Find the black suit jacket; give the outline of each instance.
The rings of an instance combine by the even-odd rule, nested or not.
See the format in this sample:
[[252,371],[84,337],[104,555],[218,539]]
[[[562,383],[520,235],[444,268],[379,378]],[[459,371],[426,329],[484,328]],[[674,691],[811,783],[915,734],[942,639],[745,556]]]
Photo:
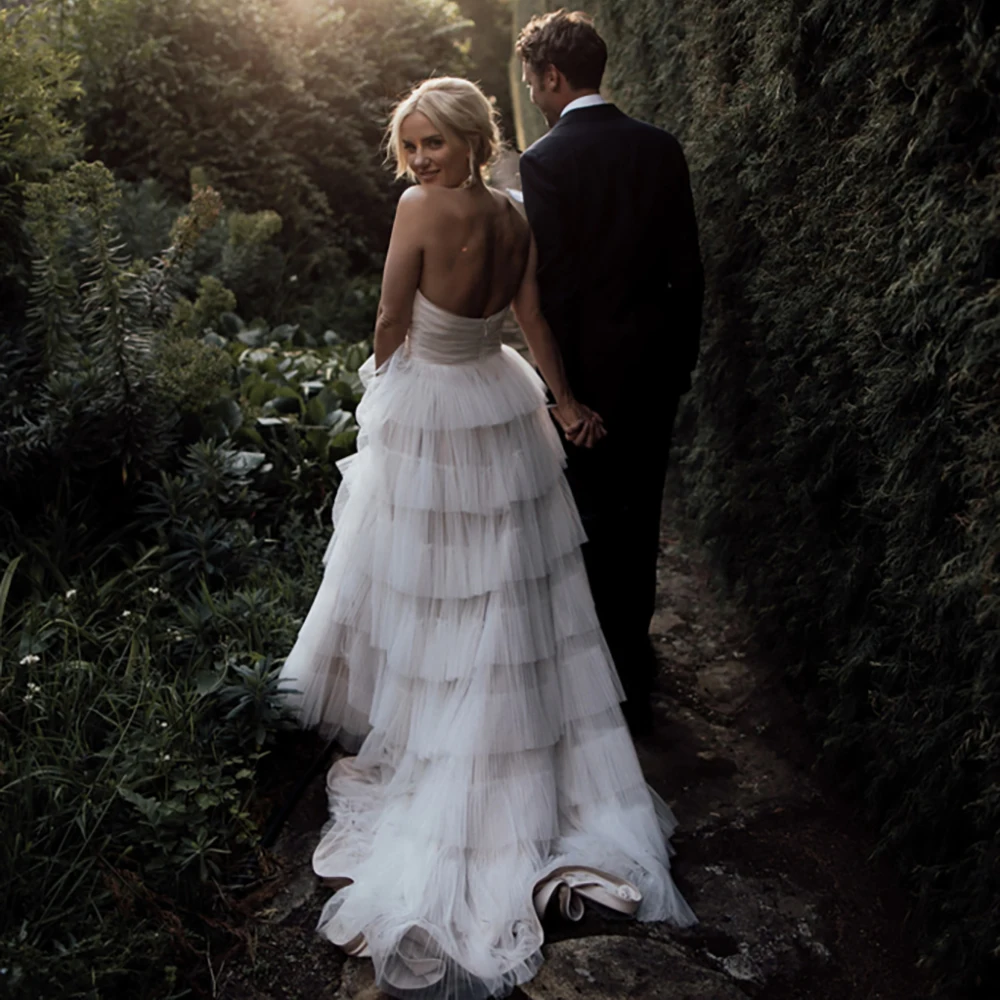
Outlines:
[[681,394],[690,388],[690,374],[697,360],[704,282],[688,168],[680,144],[670,133],[631,118],[611,104],[570,111],[521,156],[520,168],[525,207],[538,246],[541,305],[562,351],[571,387],[578,399],[599,411],[610,428],[649,418],[667,393]]

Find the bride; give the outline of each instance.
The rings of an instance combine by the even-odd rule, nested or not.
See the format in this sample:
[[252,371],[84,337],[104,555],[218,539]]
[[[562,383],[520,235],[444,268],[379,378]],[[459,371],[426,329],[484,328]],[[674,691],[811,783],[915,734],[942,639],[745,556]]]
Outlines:
[[[645,784],[620,708],[622,691],[596,618],[580,550],[585,538],[563,471],[564,452],[550,412],[572,442],[589,448],[605,434],[600,418],[574,399],[549,327],[539,309],[532,235],[512,201],[483,184],[482,171],[499,147],[491,104],[473,83],[452,77],[423,82],[395,108],[388,134],[398,173],[418,182],[400,197],[384,270],[373,357],[361,369],[366,388],[358,410],[358,453],[343,464],[323,582],[280,676],[302,726],[317,727],[357,754],[333,765],[327,779],[331,817],[314,852],[313,868],[335,891],[321,913],[319,931],[350,954],[371,956],[379,988],[395,996],[463,1000],[505,995],[540,967],[545,911],[578,920],[586,902],[645,919],[688,925],[696,919],[670,879],[668,838],[675,824],[669,809]],[[501,328],[511,307],[556,405],[547,410],[544,386],[530,365],[501,343]]]

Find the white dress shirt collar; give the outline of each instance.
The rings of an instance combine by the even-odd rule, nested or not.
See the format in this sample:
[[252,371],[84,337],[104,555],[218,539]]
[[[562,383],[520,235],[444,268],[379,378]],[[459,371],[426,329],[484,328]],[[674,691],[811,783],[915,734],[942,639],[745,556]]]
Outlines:
[[584,108],[597,106],[606,104],[608,102],[599,94],[590,94],[578,98],[572,101],[565,106],[562,111],[560,117],[564,116],[570,111]]

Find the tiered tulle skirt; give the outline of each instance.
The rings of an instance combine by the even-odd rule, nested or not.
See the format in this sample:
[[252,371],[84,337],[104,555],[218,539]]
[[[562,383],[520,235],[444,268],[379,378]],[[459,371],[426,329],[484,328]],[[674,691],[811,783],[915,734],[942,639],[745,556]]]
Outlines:
[[461,364],[429,364],[399,351],[378,376],[366,365],[367,388],[357,413],[362,430],[358,454],[345,462],[323,583],[281,674],[302,724],[335,736],[358,756],[331,769],[328,784],[331,819],[314,854],[314,869],[340,887],[325,906],[318,927],[331,941],[372,956],[380,988],[395,995],[469,1000],[504,994],[533,975],[541,962],[542,930],[532,903],[533,890],[557,869],[587,866],[632,884],[642,895],[638,918],[687,925],[695,920],[669,875],[670,810],[646,786],[620,710],[621,690],[596,618],[579,547],[586,540],[562,470],[564,458],[537,375],[513,350],[505,348]]

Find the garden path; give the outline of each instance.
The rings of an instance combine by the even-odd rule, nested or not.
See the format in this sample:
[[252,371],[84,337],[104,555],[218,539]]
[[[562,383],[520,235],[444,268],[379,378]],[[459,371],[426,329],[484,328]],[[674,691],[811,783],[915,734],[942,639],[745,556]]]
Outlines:
[[[542,972],[513,995],[515,1000],[725,1000],[915,1000],[929,992],[906,934],[904,901],[887,866],[868,859],[874,842],[854,808],[812,767],[814,755],[803,715],[783,684],[779,670],[754,650],[746,617],[712,587],[706,556],[678,511],[675,482],[668,486],[661,546],[658,607],[652,630],[662,660],[655,705],[659,725],[655,739],[638,748],[649,781],[674,807],[680,821],[675,868],[678,884],[702,921],[693,929],[680,933],[663,926],[610,922],[590,914],[579,924],[551,928]],[[311,873],[310,854],[326,812],[321,774],[312,783],[280,837],[274,853],[279,872],[266,893],[255,894],[249,928],[253,945],[248,958],[217,971],[217,997],[237,1000],[378,1000],[369,961],[347,959],[313,933],[318,913],[328,893]]]

